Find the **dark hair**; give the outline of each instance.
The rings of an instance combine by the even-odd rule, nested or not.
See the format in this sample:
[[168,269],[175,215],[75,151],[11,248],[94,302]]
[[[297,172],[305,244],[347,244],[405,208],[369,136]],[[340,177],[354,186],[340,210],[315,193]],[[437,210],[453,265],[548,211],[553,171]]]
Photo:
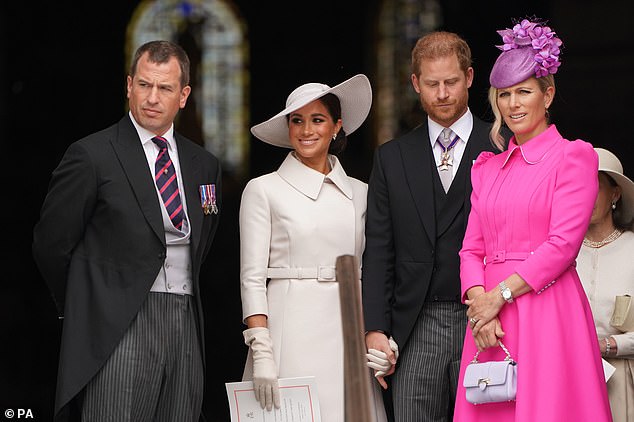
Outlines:
[[147,51],[149,62],[161,64],[166,63],[174,56],[178,61],[181,72],[180,80],[181,88],[189,85],[190,71],[190,62],[186,53],[183,48],[169,41],[158,40],[148,42],[139,47],[135,53],[131,65],[129,73],[132,78],[135,77],[138,61]]
[[[327,109],[332,118],[335,123],[341,118],[341,106],[339,98],[335,94],[329,93],[319,98],[319,100]],[[345,150],[347,143],[347,137],[345,132],[342,127],[337,134],[334,140],[331,141],[328,152],[333,155],[337,155],[341,153]]]
[[[626,231],[634,229],[634,220],[627,221],[624,216],[623,207],[622,194],[619,200],[615,204],[616,208],[612,212],[612,218],[614,226],[618,229],[622,231]],[[604,174],[612,187],[616,187],[620,185],[607,173],[601,170],[600,173]]]

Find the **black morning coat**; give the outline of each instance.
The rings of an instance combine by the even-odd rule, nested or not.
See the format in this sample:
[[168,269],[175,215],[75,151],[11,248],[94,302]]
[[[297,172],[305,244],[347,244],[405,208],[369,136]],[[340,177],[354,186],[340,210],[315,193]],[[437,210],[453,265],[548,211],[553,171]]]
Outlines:
[[[37,264],[54,297],[60,317],[64,317],[55,407],[56,418],[61,417],[60,412],[92,379],[117,345],[141,307],[166,258],[166,243],[159,199],[141,142],[130,118],[127,114],[117,124],[71,144],[53,174],[41,212],[41,217],[34,230],[33,253]],[[198,145],[175,133],[191,232],[190,244],[194,294],[197,305],[199,338],[204,357],[203,320],[200,297],[199,278],[201,265],[210,248],[219,220],[219,214],[204,214],[198,186],[216,184],[217,203],[220,210],[221,170],[218,159]]]
[[[473,116],[473,127],[457,172],[447,195],[447,204],[438,222],[434,206],[434,177],[438,177],[429,137],[427,120],[412,131],[377,148],[369,182],[368,205],[366,220],[366,245],[363,260],[363,306],[366,331],[379,330],[393,336],[402,351],[425,301],[435,267],[439,258],[435,254],[437,238],[453,224],[457,214],[464,208],[464,227],[460,230],[453,230],[463,237],[470,210],[471,181],[470,176],[472,164],[482,150],[496,151],[489,140],[490,124]],[[462,238],[448,240],[461,244]]]

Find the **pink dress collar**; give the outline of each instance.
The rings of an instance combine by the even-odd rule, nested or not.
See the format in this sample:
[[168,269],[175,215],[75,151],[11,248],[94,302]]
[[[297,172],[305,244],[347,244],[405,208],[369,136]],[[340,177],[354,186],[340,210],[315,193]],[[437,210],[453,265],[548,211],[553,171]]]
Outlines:
[[520,146],[518,146],[515,140],[515,135],[511,138],[506,152],[507,156],[502,165],[503,168],[512,156],[519,154],[527,164],[532,165],[539,163],[545,159],[551,149],[559,140],[563,139],[562,135],[557,131],[556,125],[552,124],[544,131],[535,137],[529,140]]

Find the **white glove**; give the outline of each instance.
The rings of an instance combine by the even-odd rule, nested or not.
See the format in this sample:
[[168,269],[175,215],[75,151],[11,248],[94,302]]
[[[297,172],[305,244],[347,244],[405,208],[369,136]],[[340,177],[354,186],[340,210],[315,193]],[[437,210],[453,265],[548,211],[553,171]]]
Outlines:
[[[375,373],[375,377],[384,376],[390,369],[392,365],[388,359],[387,354],[383,352],[376,349],[369,349],[366,355],[367,359],[368,359],[367,366],[377,371]],[[388,341],[391,349],[395,353],[395,358],[397,361],[399,354],[398,345],[391,336]]]
[[262,327],[254,327],[243,331],[245,344],[251,348],[253,361],[253,382],[256,399],[260,402],[262,408],[271,411],[273,406],[280,409],[280,399],[277,372],[277,367],[273,356],[273,343],[270,337],[268,328]]

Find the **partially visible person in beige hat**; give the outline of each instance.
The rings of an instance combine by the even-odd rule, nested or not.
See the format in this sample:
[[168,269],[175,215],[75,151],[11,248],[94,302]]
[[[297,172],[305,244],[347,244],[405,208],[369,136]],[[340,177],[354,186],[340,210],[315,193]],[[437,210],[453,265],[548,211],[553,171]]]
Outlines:
[[[344,149],[348,136],[361,126],[369,112],[372,100],[371,86],[366,76],[357,75],[333,87],[319,83],[308,83],[297,88],[289,95],[284,109],[270,119],[251,128],[251,132],[262,141],[291,150],[277,171],[251,180],[244,189],[239,216],[241,248],[241,291],[244,323],[248,326],[243,335],[249,350],[243,380],[253,380],[256,397],[270,413],[280,406],[278,378],[316,376],[322,421],[344,422],[343,338],[338,285],[335,272],[336,258],[341,255],[355,255],[360,262],[365,243],[364,231],[366,208],[367,184],[347,176],[336,155]],[[380,390],[373,390],[377,421],[386,421]]]
[[616,297],[625,295],[634,296],[634,234],[632,230],[634,217],[634,182],[625,175],[619,159],[610,151],[599,148],[595,148],[599,158],[599,192],[592,215],[590,224],[577,260],[577,267],[584,288],[588,296],[593,314],[602,355],[616,370],[607,384],[612,415],[615,422],[634,421],[634,299],[629,307],[629,319],[627,313],[622,315],[627,323],[623,324],[611,319],[615,310]]

